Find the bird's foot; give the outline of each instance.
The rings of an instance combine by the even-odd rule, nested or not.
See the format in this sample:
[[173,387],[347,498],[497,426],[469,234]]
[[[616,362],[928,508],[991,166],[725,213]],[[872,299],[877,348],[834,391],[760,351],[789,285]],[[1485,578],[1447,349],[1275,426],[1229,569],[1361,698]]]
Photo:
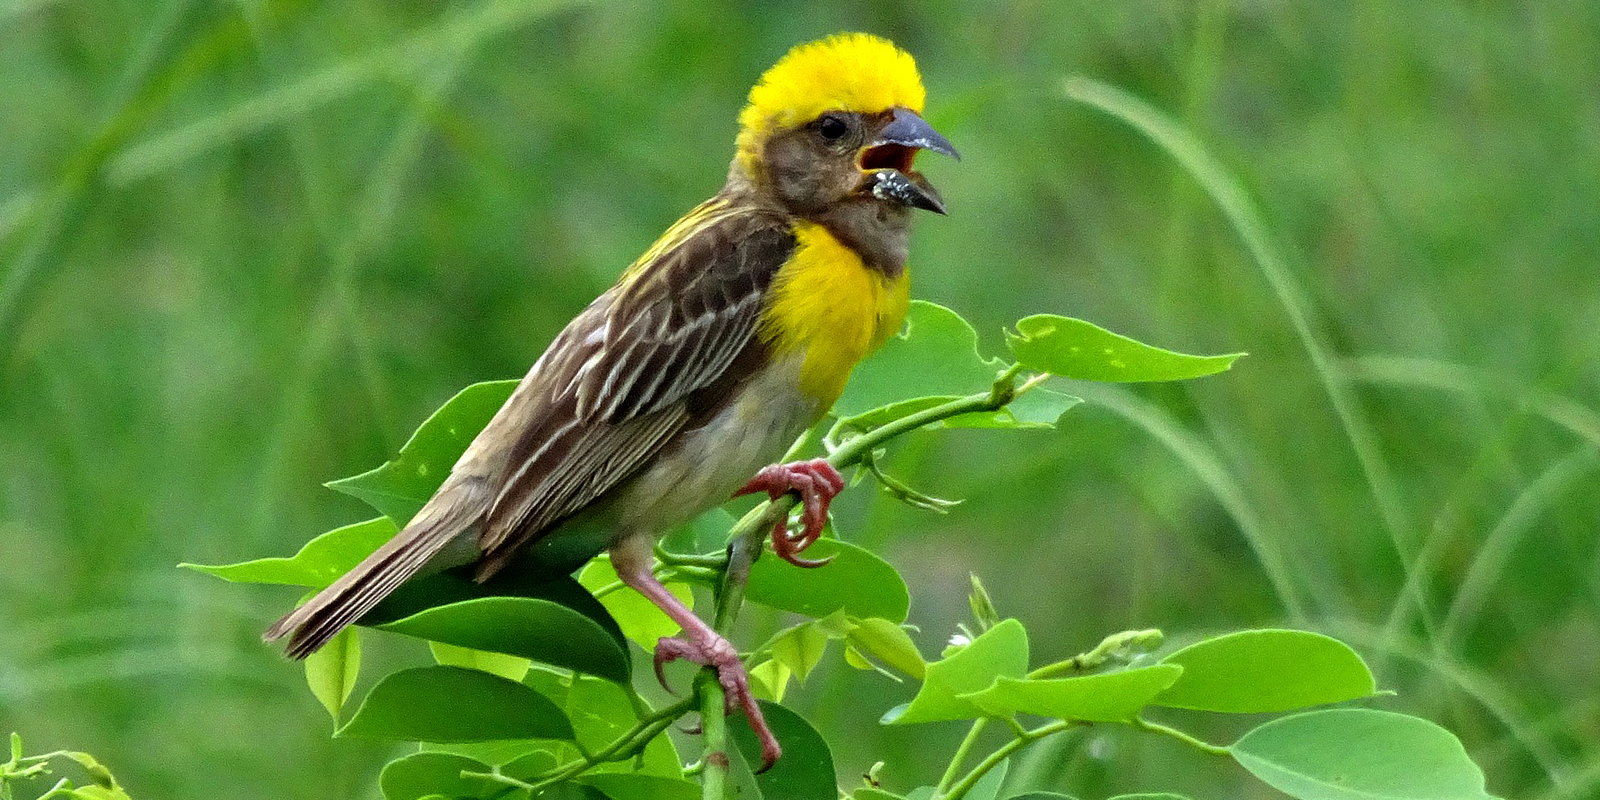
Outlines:
[[820,537],[826,524],[828,509],[832,499],[844,489],[845,481],[839,472],[827,460],[819,458],[813,460],[770,465],[761,469],[749,483],[734,495],[738,496],[765,491],[773,501],[790,492],[798,493],[802,502],[802,530],[797,534],[790,534],[786,518],[779,520],[774,527],[772,537],[774,551],[783,560],[800,567],[820,567],[832,559],[808,559],[798,556]]
[[665,664],[680,659],[716,669],[725,697],[725,713],[731,714],[736,707],[744,711],[751,727],[761,745],[763,764],[757,772],[764,772],[772,766],[781,755],[781,747],[765,720],[750,690],[748,675],[733,646],[727,639],[714,634],[701,641],[678,638],[663,638],[659,640],[654,656],[655,673],[665,688],[666,682],[662,669]]

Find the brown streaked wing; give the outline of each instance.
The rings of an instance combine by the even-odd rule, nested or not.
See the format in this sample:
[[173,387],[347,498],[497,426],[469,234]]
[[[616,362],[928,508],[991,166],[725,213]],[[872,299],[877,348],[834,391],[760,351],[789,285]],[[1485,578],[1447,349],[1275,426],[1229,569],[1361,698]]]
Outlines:
[[480,580],[490,574],[521,548],[637,471],[691,421],[685,398],[719,380],[755,335],[766,290],[796,244],[785,220],[756,212],[721,215],[635,270],[560,335],[543,361],[554,368],[541,377],[544,391],[530,392],[528,406],[518,412],[520,434],[501,471],[499,491],[486,517],[481,536]]

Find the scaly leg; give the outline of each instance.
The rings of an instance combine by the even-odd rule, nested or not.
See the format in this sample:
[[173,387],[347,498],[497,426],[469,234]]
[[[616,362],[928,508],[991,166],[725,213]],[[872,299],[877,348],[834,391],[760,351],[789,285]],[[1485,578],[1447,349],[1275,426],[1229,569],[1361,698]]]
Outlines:
[[830,559],[804,559],[798,555],[819,538],[826,524],[828,508],[833,498],[843,490],[846,481],[826,459],[772,465],[762,468],[748,484],[737,492],[735,496],[765,491],[773,501],[792,491],[799,494],[803,505],[802,517],[803,529],[798,535],[790,535],[786,518],[777,522],[772,533],[774,553],[795,566],[811,568],[825,565]]
[[648,539],[630,536],[611,549],[612,565],[622,582],[651,601],[683,629],[683,638],[662,637],[658,643],[654,656],[654,666],[658,678],[665,685],[662,667],[667,663],[681,658],[701,665],[715,668],[726,696],[729,710],[736,706],[743,710],[761,745],[763,764],[758,773],[770,768],[781,755],[781,747],[765,720],[750,690],[748,676],[732,644],[698,617],[654,577]]

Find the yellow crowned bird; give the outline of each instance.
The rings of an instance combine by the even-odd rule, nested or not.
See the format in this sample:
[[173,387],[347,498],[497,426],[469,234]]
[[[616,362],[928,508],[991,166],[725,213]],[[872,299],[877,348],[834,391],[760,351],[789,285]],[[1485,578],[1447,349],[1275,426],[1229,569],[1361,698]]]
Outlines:
[[911,165],[920,149],[958,157],[951,144],[921,118],[925,91],[913,58],[886,40],[865,34],[843,34],[795,47],[761,76],[740,116],[735,155],[722,191],[684,216],[558,335],[411,522],[355,568],[269,628],[266,640],[289,636],[288,655],[304,658],[414,576],[463,566],[485,581],[516,557],[550,548],[609,553],[618,576],[682,626],[682,637],[660,640],[655,664],[681,658],[716,668],[732,706],[745,710],[770,766],[781,750],[761,715],[734,647],[662,586],[652,574],[654,540],[664,532],[739,493],[798,494],[803,502],[802,529],[791,533],[783,522],[771,534],[775,554],[802,567],[820,564],[799,554],[821,534],[829,503],[845,482],[825,460],[771,464],[837,400],[854,365],[899,329],[908,306],[908,231],[913,208],[945,213],[941,197]]

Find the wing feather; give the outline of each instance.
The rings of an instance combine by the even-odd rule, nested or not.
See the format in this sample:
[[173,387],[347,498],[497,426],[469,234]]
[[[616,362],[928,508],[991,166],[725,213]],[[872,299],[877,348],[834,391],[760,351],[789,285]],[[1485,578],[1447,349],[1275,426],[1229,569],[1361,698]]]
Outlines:
[[678,433],[691,425],[704,402],[689,403],[695,394],[729,379],[729,366],[756,341],[762,302],[776,272],[794,250],[795,239],[784,219],[755,211],[733,213],[714,202],[694,212],[703,218],[702,226],[690,230],[681,222],[669,231],[670,246],[657,246],[614,287],[568,326],[536,365],[519,390],[490,424],[501,431],[484,439],[512,442],[499,460],[497,490],[480,535],[479,579],[492,574],[519,550],[638,471]]

